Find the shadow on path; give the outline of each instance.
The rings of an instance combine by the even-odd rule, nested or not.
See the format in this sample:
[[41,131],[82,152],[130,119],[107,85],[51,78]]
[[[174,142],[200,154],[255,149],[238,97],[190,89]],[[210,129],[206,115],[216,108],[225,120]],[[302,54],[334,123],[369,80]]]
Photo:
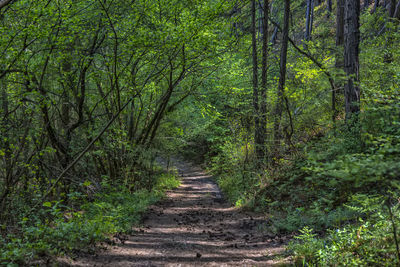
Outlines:
[[269,256],[279,254],[284,251],[283,244],[284,240],[275,238],[264,234],[259,231],[260,226],[265,222],[264,218],[240,211],[232,207],[222,199],[219,189],[209,176],[203,173],[200,169],[185,164],[180,166],[179,171],[182,176],[182,183],[180,187],[167,193],[167,198],[162,202],[150,208],[144,219],[143,226],[135,229],[135,233],[111,248],[98,254],[79,259],[68,265],[75,266],[269,266],[278,264]]

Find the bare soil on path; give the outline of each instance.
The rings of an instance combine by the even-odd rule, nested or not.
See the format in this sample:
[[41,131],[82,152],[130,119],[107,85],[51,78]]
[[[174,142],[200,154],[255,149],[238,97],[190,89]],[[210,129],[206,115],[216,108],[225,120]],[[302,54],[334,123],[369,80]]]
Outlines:
[[93,255],[83,257],[67,264],[71,266],[274,266],[284,263],[273,259],[275,255],[283,254],[285,239],[265,234],[260,229],[266,220],[261,216],[239,210],[233,207],[223,199],[217,186],[210,177],[199,168],[186,164],[180,164],[178,169],[182,179],[181,186],[168,192],[166,199],[151,207],[144,218],[142,227],[134,228],[135,234],[118,239],[118,243],[105,250]]

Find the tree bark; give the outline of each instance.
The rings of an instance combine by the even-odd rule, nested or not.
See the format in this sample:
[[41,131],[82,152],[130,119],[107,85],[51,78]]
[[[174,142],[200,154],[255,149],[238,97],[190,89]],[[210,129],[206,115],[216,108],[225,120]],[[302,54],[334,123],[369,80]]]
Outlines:
[[345,104],[346,120],[348,121],[354,115],[358,114],[360,110],[360,89],[358,85],[359,79],[359,48],[360,36],[359,25],[360,5],[360,1],[356,0],[345,0],[345,22],[344,59],[344,70],[347,75],[347,81],[345,85]]
[[254,122],[254,139],[256,154],[258,161],[260,160],[260,150],[259,146],[260,138],[260,116],[259,103],[258,80],[258,57],[257,53],[256,18],[256,0],[251,0],[251,24],[252,46],[252,76],[253,98]]
[[4,7],[11,3],[13,0],[0,0],[0,10]]
[[393,15],[393,19],[394,18],[400,19],[400,0],[397,2],[397,4]]
[[265,144],[266,136],[267,112],[267,83],[268,61],[268,28],[269,6],[269,0],[264,0],[263,11],[263,35],[262,62],[261,85],[261,90],[260,113],[260,130],[258,143],[259,147],[259,151],[257,152],[259,159],[264,159],[266,154],[266,148]]
[[[1,97],[2,111],[1,109],[2,120],[0,125],[2,132],[1,148],[3,149],[4,153],[4,175],[3,186],[0,198],[0,208],[5,211],[6,201],[7,197],[10,192],[11,188],[11,180],[12,176],[10,174],[12,170],[11,165],[11,152],[10,148],[9,135],[7,129],[9,127],[8,123],[9,117],[8,119],[9,111],[9,102],[7,90],[7,84],[4,78],[3,80],[0,81]],[[2,221],[2,217],[0,214],[0,222]]]
[[327,4],[328,18],[332,12],[332,0],[327,0]]
[[344,8],[345,0],[338,0],[337,2],[337,6],[336,25],[336,45],[339,46],[343,45],[344,41]]
[[311,23],[311,17],[312,1],[314,0],[307,0],[306,15],[306,23],[304,39],[307,41],[309,41],[310,40],[311,30],[310,31]]
[[313,27],[314,11],[315,4],[315,0],[311,0],[311,8],[310,19],[309,24],[310,22],[309,29],[309,40],[311,40],[311,36]]
[[[344,4],[345,0],[338,0],[337,2],[336,19],[336,42],[337,50],[335,63],[335,67],[338,68],[343,68],[343,55],[340,51],[344,43]],[[331,96],[332,121],[334,123],[338,114],[337,108],[336,105],[336,89],[337,85],[332,87]]]
[[281,121],[283,105],[284,95],[284,91],[286,76],[286,69],[287,55],[289,36],[289,27],[290,5],[290,0],[285,0],[284,20],[284,24],[282,34],[283,34],[280,58],[280,74],[278,86],[277,91],[277,99],[275,108],[274,131],[274,144],[275,156],[278,157],[282,137],[281,134]]

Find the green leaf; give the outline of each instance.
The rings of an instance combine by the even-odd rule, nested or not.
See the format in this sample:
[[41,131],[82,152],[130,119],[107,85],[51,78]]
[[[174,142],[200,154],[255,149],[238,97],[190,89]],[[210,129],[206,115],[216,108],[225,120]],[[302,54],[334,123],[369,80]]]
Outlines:
[[45,207],[51,207],[52,206],[51,202],[44,202],[43,205]]
[[82,184],[82,185],[86,187],[91,185],[91,182],[87,180]]

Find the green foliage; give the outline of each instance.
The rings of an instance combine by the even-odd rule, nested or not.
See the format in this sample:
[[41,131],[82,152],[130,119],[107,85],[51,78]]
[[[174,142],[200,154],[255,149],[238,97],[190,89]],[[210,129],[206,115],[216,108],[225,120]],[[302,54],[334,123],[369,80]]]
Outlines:
[[299,243],[291,243],[288,248],[295,251],[295,261],[296,265],[301,265],[306,266],[306,264],[313,264],[314,257],[315,257],[314,253],[323,247],[323,243],[316,238],[316,234],[313,233],[313,229],[307,228],[307,226],[299,230],[300,234],[294,237],[301,241],[303,245],[299,245]]
[[[283,156],[277,158],[274,148],[272,104],[267,112],[267,156],[262,171],[256,168],[253,146],[254,129],[251,105],[251,89],[245,86],[251,83],[251,77],[242,74],[238,67],[249,70],[250,62],[242,61],[230,62],[221,76],[230,83],[221,82],[221,92],[227,96],[224,104],[216,105],[220,124],[230,130],[217,137],[218,132],[207,132],[215,142],[211,143],[207,161],[227,199],[233,204],[267,213],[266,230],[278,234],[301,233],[298,237],[302,242],[294,242],[290,247],[299,265],[332,266],[359,266],[380,265],[393,266],[397,264],[395,248],[390,217],[382,200],[393,194],[398,194],[400,186],[400,118],[399,113],[400,69],[398,21],[389,19],[383,9],[374,13],[362,12],[360,58],[361,113],[345,121],[342,107],[344,103],[342,87],[346,79],[342,71],[336,66],[341,64],[341,48],[335,47],[334,41],[333,16],[328,17],[320,5],[316,10],[314,37],[303,49],[321,63],[323,69],[319,68],[307,57],[300,56],[296,49],[289,49],[287,81],[285,91],[289,104],[287,108],[291,113],[295,130],[290,140],[285,140],[280,152]],[[271,88],[275,88],[279,70],[272,56],[269,74],[267,98],[270,103],[275,103],[277,97]],[[324,70],[330,73],[337,87],[336,102],[337,115],[333,124],[332,119],[330,83]],[[293,37],[303,31],[303,24],[293,25]],[[282,127],[287,130],[289,126],[288,114],[283,114]],[[392,206],[396,224],[400,215],[396,205]],[[230,94],[230,88],[234,84],[241,97]],[[293,11],[294,20],[298,21],[299,13]],[[271,53],[278,52],[277,48],[271,45]],[[243,43],[250,44],[247,38]]]
[[0,262],[11,264],[27,264],[40,256],[49,256],[64,253],[73,253],[77,251],[89,251],[94,249],[96,243],[107,240],[111,236],[117,233],[126,233],[131,231],[132,226],[140,223],[141,217],[148,207],[163,198],[165,190],[179,186],[179,182],[174,174],[161,174],[156,180],[156,184],[152,191],[142,190],[131,193],[124,187],[105,187],[102,192],[96,195],[94,201],[83,204],[80,210],[75,211],[62,206],[61,202],[45,202],[39,212],[44,214],[47,219],[42,221],[43,216],[33,216],[29,218],[23,217],[20,222],[20,233],[6,235],[3,239],[0,246]]
[[[294,237],[300,241],[293,241],[288,248],[293,251],[296,265],[309,266],[391,266],[398,265],[397,253],[392,228],[393,227],[388,213],[382,203],[381,198],[375,198],[364,195],[359,195],[354,198],[355,206],[349,207],[360,212],[365,216],[369,214],[367,222],[360,217],[358,223],[348,225],[342,228],[329,230],[327,236],[320,239],[312,233],[312,229],[306,227],[300,230],[301,235]],[[399,218],[398,204],[392,208],[395,217]],[[395,224],[399,222],[396,218]]]
[[249,205],[249,201],[251,200],[260,184],[261,180],[259,176],[254,170],[253,162],[252,158],[254,153],[254,149],[252,145],[248,143],[234,143],[228,139],[222,144],[216,144],[218,147],[213,149],[218,151],[218,155],[214,156],[210,165],[211,171],[217,175],[217,182],[227,199],[232,203],[239,207]]
[[[51,201],[61,196],[67,200],[69,194],[77,192],[92,197],[101,184],[124,184],[131,192],[144,188],[150,190],[153,185],[153,167],[156,154],[173,154],[180,145],[184,125],[175,125],[177,118],[175,113],[186,99],[194,95],[208,82],[206,78],[223,59],[218,56],[231,39],[228,29],[229,21],[221,15],[233,6],[229,1],[189,1],[164,0],[156,2],[144,0],[107,2],[82,0],[52,1],[47,2],[22,0],[8,3],[7,8],[1,9],[0,24],[0,104],[0,207],[7,207],[0,215],[0,222],[12,225],[16,223],[13,216],[36,204],[50,187],[54,188],[45,201]],[[54,179],[101,133],[100,138],[68,173],[68,178],[53,186]],[[104,128],[113,116],[116,120],[102,133]],[[90,186],[79,186],[86,181],[92,181]]]
[[[155,161],[160,155],[168,160],[177,154],[206,164],[215,175],[224,194],[232,204],[268,213],[268,229],[274,233],[300,232],[301,243],[293,243],[291,247],[300,265],[374,265],[381,259],[384,264],[394,263],[393,242],[387,213],[382,211],[382,199],[400,190],[400,39],[398,19],[389,18],[385,9],[362,12],[360,58],[361,113],[345,122],[343,89],[346,78],[341,66],[343,49],[335,44],[335,16],[326,11],[325,5],[315,5],[312,38],[307,42],[302,40],[304,24],[304,1],[297,0],[292,3],[290,36],[304,52],[300,53],[290,44],[288,53],[286,85],[284,91],[285,104],[279,126],[282,136],[280,147],[276,146],[277,136],[273,136],[279,74],[279,42],[269,44],[266,92],[266,157],[259,163],[254,155],[255,109],[252,96],[252,88],[248,2],[213,0],[202,1],[182,0],[90,1],[86,0],[44,1],[19,0],[2,9],[0,16],[0,103],[0,260],[21,265],[41,255],[85,249],[115,233],[129,231],[132,224],[137,224],[147,207],[162,197],[164,190],[179,185],[171,175],[160,175]],[[116,114],[115,120],[75,166],[56,184],[55,178],[103,129]],[[281,22],[283,15],[281,1],[271,1],[271,20]],[[20,217],[37,204],[41,207],[34,216]],[[332,110],[332,86],[336,93],[336,115]],[[268,37],[274,35],[274,27],[269,27]],[[398,207],[393,205],[394,215],[398,217]],[[259,46],[259,58],[263,54]]]

